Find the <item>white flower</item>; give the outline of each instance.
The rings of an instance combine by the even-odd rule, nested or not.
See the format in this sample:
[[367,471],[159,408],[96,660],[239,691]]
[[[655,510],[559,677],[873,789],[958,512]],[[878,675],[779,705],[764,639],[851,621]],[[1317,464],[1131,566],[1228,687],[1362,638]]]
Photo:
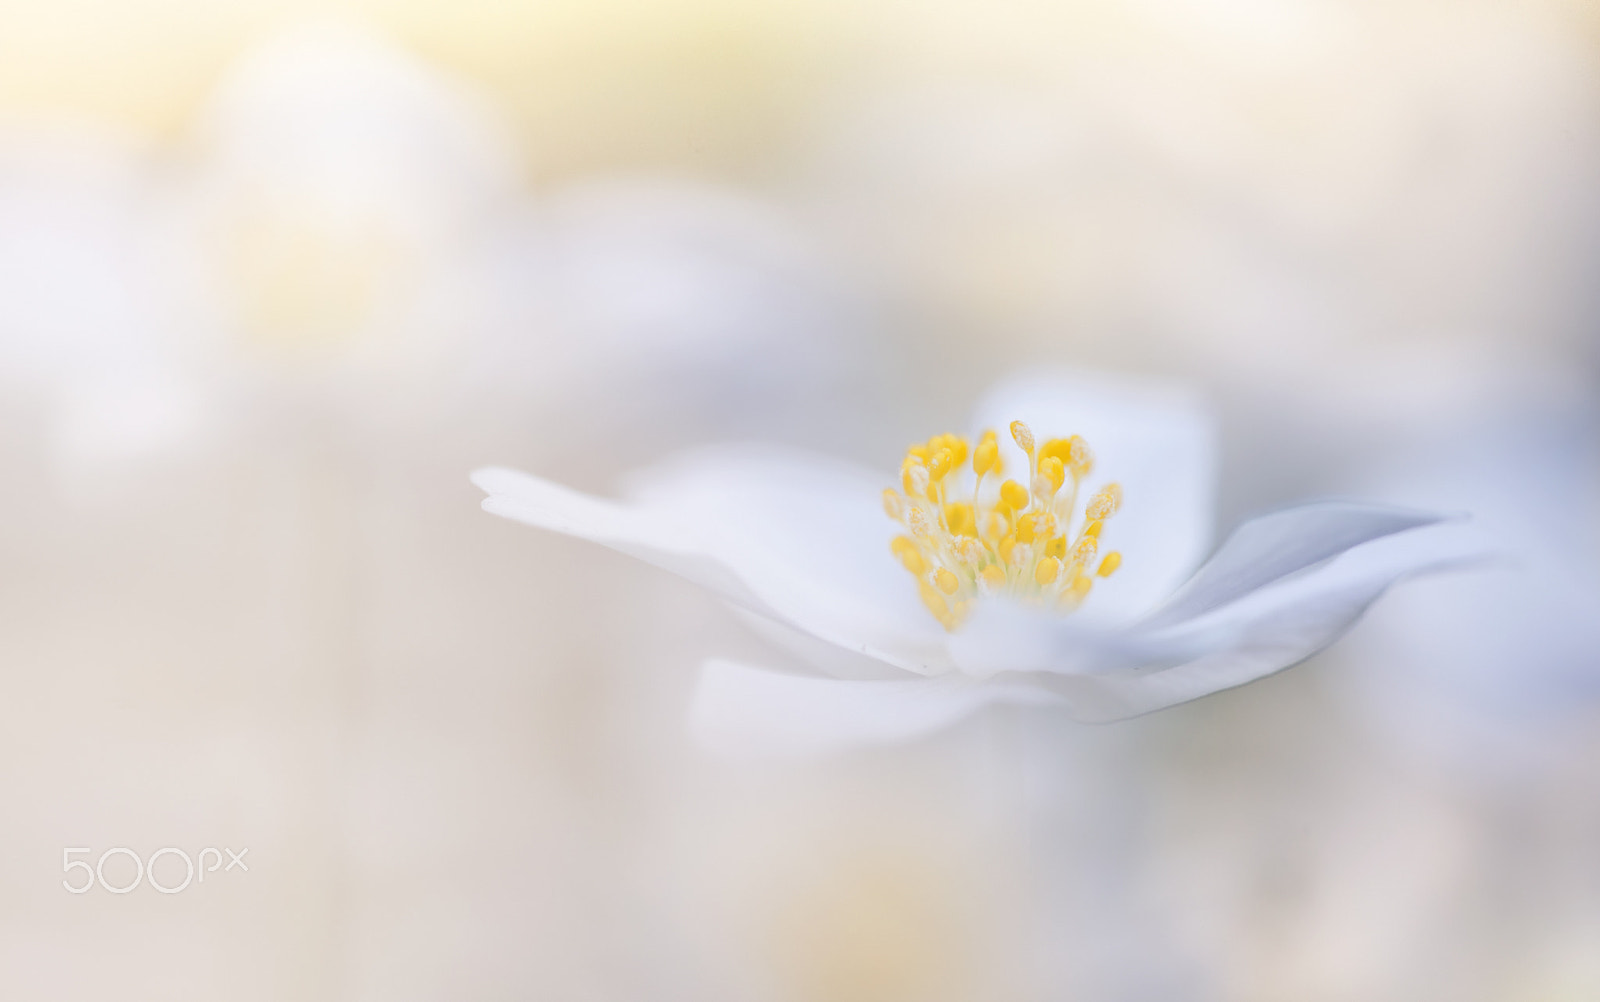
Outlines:
[[[1110,721],[1162,708],[1257,679],[1302,660],[1334,641],[1384,590],[1402,576],[1460,560],[1464,554],[1423,530],[1443,519],[1428,513],[1346,502],[1315,502],[1246,522],[1196,571],[1208,547],[1214,457],[1209,423],[1196,403],[1172,389],[1087,376],[1025,377],[999,387],[979,409],[977,429],[1003,429],[1018,420],[1034,431],[1036,458],[1048,441],[1078,435],[1094,450],[1074,503],[1050,506],[1057,536],[1073,547],[1086,530],[1078,505],[1118,483],[1123,504],[1095,531],[1124,557],[1114,576],[1098,577],[1099,562],[1060,557],[1054,576],[1039,572],[1051,543],[1005,543],[1025,514],[1048,511],[1039,500],[998,514],[1007,523],[979,534],[987,554],[949,554],[960,514],[914,531],[921,560],[904,560],[906,526],[975,493],[979,519],[990,518],[1003,490],[991,475],[981,489],[930,459],[938,507],[915,471],[870,470],[768,447],[719,446],[672,458],[634,478],[628,504],[600,499],[516,471],[488,467],[473,474],[489,512],[600,543],[686,577],[721,597],[758,629],[817,669],[812,675],[778,673],[716,659],[705,664],[693,712],[695,727],[712,744],[750,743],[796,751],[904,739],[941,727],[990,702],[1059,704],[1084,721]],[[1006,477],[1029,481],[1034,471],[1020,448],[996,435]],[[904,478],[900,523],[885,516],[884,486]],[[982,587],[985,569],[1001,561],[1002,547],[1013,564],[995,589]]]

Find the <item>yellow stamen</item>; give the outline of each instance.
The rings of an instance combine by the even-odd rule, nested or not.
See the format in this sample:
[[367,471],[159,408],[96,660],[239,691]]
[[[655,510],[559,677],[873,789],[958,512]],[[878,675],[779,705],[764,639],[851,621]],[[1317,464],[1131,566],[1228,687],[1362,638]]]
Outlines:
[[1095,520],[1102,520],[1109,517],[1117,511],[1121,503],[1121,489],[1118,484],[1113,483],[1108,485],[1092,497],[1086,510],[1086,517]]
[[1082,478],[1089,473],[1093,465],[1093,456],[1085,440],[1074,434],[1068,438],[1049,440],[1040,447],[1039,454],[1041,461],[1045,458],[1055,458],[1061,461],[1065,469],[1076,478]]
[[964,502],[954,502],[944,507],[945,519],[951,533],[955,535],[970,536],[976,536],[975,520],[972,506]]
[[904,504],[900,494],[892,489],[885,489],[882,494],[883,504],[885,512],[890,518],[896,521],[902,520],[904,513]]
[[922,497],[926,495],[929,484],[929,476],[927,468],[920,461],[909,456],[902,468],[902,486],[905,493],[908,497]]
[[992,439],[981,442],[973,454],[973,469],[976,474],[981,476],[993,470],[999,458],[998,445]]
[[1073,547],[1073,558],[1074,562],[1085,565],[1089,564],[1095,556],[1097,548],[1097,537],[1085,535],[1081,537]]
[[1018,446],[1031,455],[1034,451],[1035,443],[1034,435],[1027,425],[1019,419],[1011,423],[1010,428],[1011,435]]
[[949,450],[952,456],[952,464],[958,468],[966,459],[969,453],[969,444],[964,438],[952,434],[943,435],[943,447]]
[[1055,457],[1047,457],[1040,460],[1038,475],[1035,479],[1035,493],[1047,497],[1053,496],[1063,485],[1065,478],[1064,466],[1061,460]]
[[1017,538],[1013,535],[1006,535],[999,543],[997,549],[1001,560],[1007,563],[1011,563],[1014,549],[1017,543]]
[[1034,573],[1034,580],[1040,585],[1047,585],[1053,582],[1059,573],[1060,563],[1056,558],[1046,556],[1038,564]]
[[933,533],[933,527],[925,511],[920,507],[910,507],[907,513],[907,523],[914,536],[920,538],[930,537]]
[[1075,576],[1068,590],[1071,597],[1075,602],[1080,602],[1087,596],[1093,585],[1093,580],[1080,571]]
[[1075,435],[1068,440],[1071,444],[1071,451],[1070,456],[1066,461],[1074,476],[1080,479],[1091,472],[1094,462],[1093,455],[1086,441],[1079,436]]
[[885,490],[881,496],[885,513],[907,530],[890,541],[893,554],[916,579],[923,603],[946,629],[956,629],[978,596],[1005,594],[1067,613],[1081,604],[1093,587],[1095,577],[1108,577],[1121,565],[1120,553],[1110,552],[1096,562],[1106,521],[1121,507],[1122,489],[1115,483],[1104,485],[1080,510],[1078,499],[1094,460],[1086,442],[1077,435],[1038,442],[1027,424],[1016,420],[1009,428],[1013,440],[1028,454],[1027,476],[1002,481],[1004,462],[995,430],[984,430],[974,441],[946,433],[909,447],[901,464],[901,491]]
[[1046,440],[1038,449],[1038,455],[1041,461],[1046,458],[1055,458],[1060,460],[1065,464],[1071,455],[1071,443],[1069,439],[1058,439]]

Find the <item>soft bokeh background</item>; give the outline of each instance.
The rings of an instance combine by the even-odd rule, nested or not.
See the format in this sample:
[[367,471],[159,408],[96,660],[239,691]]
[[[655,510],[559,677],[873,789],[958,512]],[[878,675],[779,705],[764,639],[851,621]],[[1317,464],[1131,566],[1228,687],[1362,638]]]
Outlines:
[[[0,997],[46,1000],[1062,1000],[1589,1002],[1600,985],[1600,12],[1584,0],[1086,0],[981,4],[595,0],[210,4],[192,0],[0,0]],[[1359,495],[1475,512],[1517,558],[1477,576],[1404,585],[1343,644],[1285,675],[1124,725],[1083,729],[1049,713],[994,710],[932,740],[815,763],[730,762],[697,750],[682,725],[698,659],[763,652],[711,599],[622,557],[483,516],[466,471],[496,461],[604,491],[628,468],[678,446],[731,437],[799,443],[891,469],[905,442],[955,427],[992,378],[1048,363],[1181,378],[1212,396],[1224,435],[1220,524],[1307,494]],[[248,865],[171,896],[62,890],[62,848],[248,846]]]

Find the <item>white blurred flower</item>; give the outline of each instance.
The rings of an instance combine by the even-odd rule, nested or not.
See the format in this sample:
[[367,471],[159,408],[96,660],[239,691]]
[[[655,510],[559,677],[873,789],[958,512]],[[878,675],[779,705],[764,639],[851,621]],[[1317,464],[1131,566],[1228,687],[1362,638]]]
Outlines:
[[[826,459],[758,447],[724,447],[679,456],[637,476],[627,505],[588,496],[526,474],[494,467],[474,473],[488,511],[535,526],[586,538],[677,573],[724,599],[761,631],[800,655],[821,673],[808,676],[775,673],[720,660],[707,661],[693,712],[705,738],[724,745],[748,739],[798,750],[903,739],[946,725],[985,704],[1005,701],[1064,706],[1081,720],[1107,721],[1147,712],[1254,680],[1298,662],[1330,644],[1397,578],[1463,559],[1454,541],[1421,530],[1442,520],[1438,515],[1352,503],[1322,502],[1265,515],[1241,526],[1205,564],[1188,576],[1209,544],[1212,438],[1202,410],[1173,390],[1086,377],[1035,377],[1002,384],[978,410],[980,430],[1018,419],[1037,432],[1037,452],[1051,439],[1075,433],[1094,445],[1094,470],[1114,474],[1126,500],[1112,521],[1071,538],[1098,532],[1127,552],[1126,566],[1097,586],[1088,581],[1097,562],[1059,560],[1053,576],[1040,571],[1045,558],[1014,538],[1005,559],[1020,562],[995,589],[983,589],[984,569],[1002,558],[1003,540],[952,558],[959,541],[935,539],[961,517],[940,514],[927,499],[927,473],[905,473],[913,498],[900,498],[906,524],[939,519],[916,530],[924,603],[886,550],[905,556],[880,498],[887,477]],[[1096,516],[1108,509],[1091,473],[1082,485]],[[1006,470],[1031,468],[1019,450],[1011,447]],[[981,590],[1003,592],[1026,600],[978,600]],[[933,468],[934,486],[952,474]],[[1068,537],[1070,510],[1056,531]],[[1046,513],[1042,504],[1015,511]]]
[[150,292],[145,236],[150,212],[147,165],[141,151],[115,136],[82,129],[11,130],[0,139],[0,387],[10,402],[31,401],[42,410],[45,450],[56,473],[87,487],[100,472],[117,471],[178,452],[206,436],[207,399],[192,367],[177,349]]
[[507,130],[487,100],[355,25],[334,21],[303,24],[256,50],[232,69],[194,130],[195,156],[178,186],[168,257],[178,312],[234,350],[271,360],[335,362],[380,372],[425,373],[495,318],[503,303],[490,284],[490,260],[507,206],[516,205],[518,160]]
[[840,374],[866,370],[862,319],[839,279],[808,244],[802,226],[773,202],[728,188],[661,178],[634,177],[587,181],[554,194],[543,203],[538,216],[547,265],[540,272],[553,330],[536,348],[544,365],[565,361],[559,376],[583,381],[582,392],[604,394],[603,385],[626,391],[614,394],[633,414],[692,409],[703,411],[708,421],[719,421],[812,396],[820,385],[837,384]]

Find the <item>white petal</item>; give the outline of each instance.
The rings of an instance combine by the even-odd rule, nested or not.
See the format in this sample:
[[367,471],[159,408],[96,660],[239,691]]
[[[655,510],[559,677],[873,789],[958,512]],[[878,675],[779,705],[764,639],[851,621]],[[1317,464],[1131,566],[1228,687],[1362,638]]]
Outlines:
[[909,672],[881,657],[873,656],[870,648],[863,650],[852,649],[823,639],[812,633],[770,617],[747,612],[737,606],[732,607],[751,631],[777,648],[790,654],[813,673],[829,678],[849,680],[906,680]]
[[1469,566],[1488,555],[1480,541],[1455,533],[1456,526],[1448,524],[1405,532],[1358,546],[1320,568],[1280,581],[1212,614],[1180,627],[1170,641],[1181,642],[1181,635],[1216,648],[1214,652],[1179,666],[1151,673],[1134,669],[1106,677],[1114,697],[1113,718],[1143,713],[1254,680],[1302,661],[1336,641],[1393,583],[1416,574]]
[[1273,512],[1251,519],[1235,530],[1218,550],[1168,603],[1142,624],[1147,629],[1174,624],[1204,614],[1236,600],[1257,589],[1373,539],[1442,521],[1444,516],[1401,508],[1326,500]]
[[888,479],[855,466],[827,458],[771,446],[729,445],[692,450],[634,476],[630,493],[640,506],[669,516],[675,523],[691,527],[767,603],[781,611],[785,620],[842,647],[865,652],[920,674],[935,674],[952,669],[945,646],[946,632],[920,604],[915,583],[893,557],[888,544],[899,527],[883,513],[881,494]]
[[982,707],[996,703],[1059,704],[1059,698],[1035,686],[983,683],[955,676],[897,681],[851,681],[781,674],[717,659],[705,662],[691,711],[691,727],[697,739],[708,748],[727,753],[790,756],[813,756],[863,745],[888,744],[910,740],[953,724]]
[[1037,674],[1098,676],[1117,670],[1138,667],[1178,665],[1206,653],[1206,648],[1188,636],[1161,636],[1145,634],[1132,629],[1085,624],[1078,615],[1065,616],[1023,601],[1000,599],[982,603],[948,642],[953,659],[963,674],[980,679]]
[[1079,498],[1077,518],[1092,491],[1112,480],[1123,486],[1123,508],[1104,526],[1102,549],[1121,551],[1124,561],[1116,576],[1099,587],[1079,616],[1091,622],[1130,622],[1168,597],[1205,556],[1212,533],[1215,457],[1214,433],[1207,410],[1189,393],[1170,385],[1088,373],[1044,373],[1014,378],[995,387],[977,407],[977,429],[994,428],[1005,448],[1006,477],[1028,469],[1025,455],[1014,446],[1006,429],[1012,420],[1025,420],[1039,441],[1076,434],[1083,436],[1095,454],[1095,466]]
[[1254,680],[1302,661],[1333,642],[1395,581],[1417,573],[1462,565],[1486,554],[1483,538],[1462,531],[1458,522],[1403,531],[1355,546],[1335,558],[1284,577],[1193,618],[1148,629],[1142,625],[1124,632],[1091,631],[1065,618],[1057,621],[1004,609],[974,620],[972,637],[959,637],[952,647],[962,668],[1006,679],[1011,672],[1025,672],[1065,697],[1079,720],[1113,720],[1145,713]]
[[915,586],[891,558],[887,544],[891,528],[871,479],[849,467],[778,450],[730,447],[687,454],[635,477],[634,504],[624,504],[589,496],[529,475],[495,467],[475,472],[473,482],[490,494],[484,509],[525,523],[595,541],[685,577],[742,608],[840,648],[921,675],[951,670],[941,627],[915,603]]
[[685,527],[676,525],[660,513],[584,494],[532,475],[500,467],[486,467],[473,472],[470,480],[489,495],[482,503],[484,510],[525,524],[593,541],[680,575],[730,601],[768,615],[772,611],[724,565],[710,554],[710,548]]

